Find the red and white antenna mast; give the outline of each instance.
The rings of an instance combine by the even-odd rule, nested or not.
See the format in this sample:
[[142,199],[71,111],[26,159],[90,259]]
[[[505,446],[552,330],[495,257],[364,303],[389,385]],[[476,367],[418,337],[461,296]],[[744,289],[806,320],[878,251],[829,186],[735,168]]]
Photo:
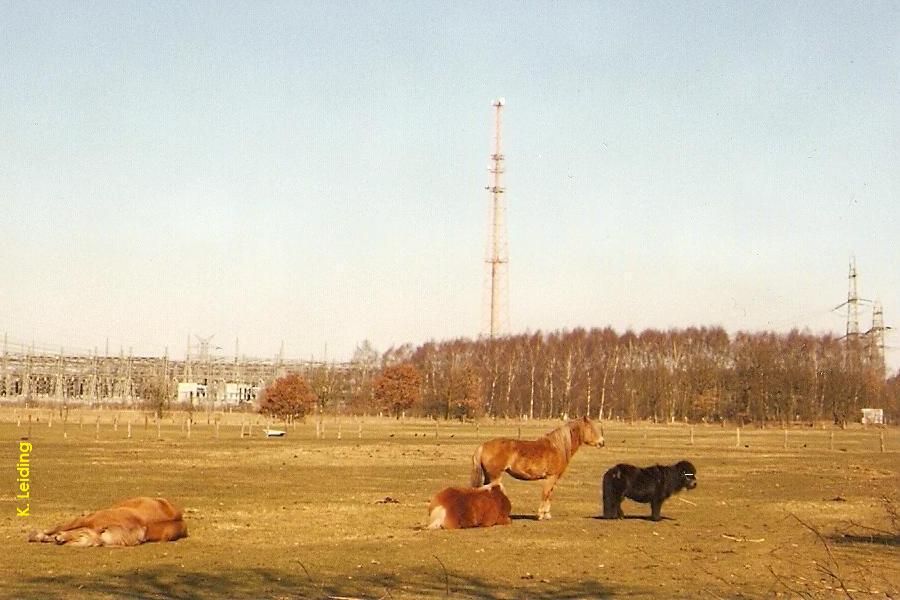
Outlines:
[[502,98],[492,101],[495,115],[494,136],[494,150],[491,156],[491,185],[486,188],[491,195],[490,232],[487,251],[486,263],[489,286],[485,294],[489,303],[486,333],[492,339],[508,332],[508,251],[506,234],[504,188],[502,184],[502,177],[504,173],[504,157],[502,153],[502,110],[506,101]]

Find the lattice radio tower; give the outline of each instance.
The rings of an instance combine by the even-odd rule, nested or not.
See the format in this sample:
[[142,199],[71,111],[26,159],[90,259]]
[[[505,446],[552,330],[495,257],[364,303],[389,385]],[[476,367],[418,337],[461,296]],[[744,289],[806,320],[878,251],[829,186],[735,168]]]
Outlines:
[[849,343],[856,343],[859,338],[859,305],[861,300],[858,295],[857,288],[857,273],[855,257],[851,257],[849,266],[848,285],[848,297],[847,301],[837,306],[837,308],[847,305],[847,313],[845,337]]
[[504,170],[504,157],[502,153],[502,138],[501,134],[502,110],[506,101],[502,98],[492,101],[495,116],[494,133],[494,150],[491,156],[491,185],[486,187],[491,196],[489,237],[486,255],[486,277],[485,294],[487,307],[484,328],[486,334],[493,339],[508,332],[508,253],[505,218],[506,211],[502,181]]
[[847,351],[844,358],[858,358],[861,350],[861,338],[859,324],[859,305],[862,303],[870,303],[871,301],[859,297],[857,289],[857,273],[855,257],[851,257],[849,266],[848,283],[848,300],[836,306],[834,310],[847,306],[846,331],[844,338]]
[[885,331],[891,329],[891,327],[886,327],[884,323],[883,309],[882,305],[878,300],[873,303],[872,326],[865,334],[870,358],[882,371],[885,369]]

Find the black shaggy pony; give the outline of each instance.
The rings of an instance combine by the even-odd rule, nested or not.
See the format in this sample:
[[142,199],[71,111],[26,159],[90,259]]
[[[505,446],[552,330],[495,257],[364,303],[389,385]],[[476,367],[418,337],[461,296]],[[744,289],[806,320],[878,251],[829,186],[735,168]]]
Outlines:
[[624,517],[621,507],[622,500],[626,497],[637,502],[651,504],[651,519],[658,522],[661,518],[660,512],[663,502],[672,495],[683,489],[693,489],[697,484],[695,467],[689,461],[682,461],[670,466],[658,465],[642,468],[627,464],[618,464],[603,475],[602,488],[603,518],[614,519]]

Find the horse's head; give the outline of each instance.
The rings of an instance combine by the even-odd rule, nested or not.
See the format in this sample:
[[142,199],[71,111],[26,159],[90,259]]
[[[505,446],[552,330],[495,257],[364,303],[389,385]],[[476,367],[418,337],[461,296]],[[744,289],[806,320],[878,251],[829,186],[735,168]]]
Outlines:
[[697,486],[696,469],[692,463],[688,461],[681,461],[675,465],[678,472],[681,477],[680,483],[682,487],[689,490],[693,489]]
[[599,434],[594,423],[585,415],[581,420],[580,426],[583,443],[591,446],[602,447],[605,445],[602,428],[602,423],[601,425]]

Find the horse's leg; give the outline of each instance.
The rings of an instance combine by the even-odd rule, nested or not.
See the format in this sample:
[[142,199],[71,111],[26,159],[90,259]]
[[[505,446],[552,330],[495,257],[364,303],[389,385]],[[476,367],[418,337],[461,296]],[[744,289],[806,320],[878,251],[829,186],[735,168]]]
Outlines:
[[89,527],[77,527],[79,528],[67,529],[59,532],[52,537],[52,541],[58,544],[63,544],[83,547],[98,546],[104,545],[99,531]]
[[651,520],[657,521],[661,520],[661,512],[662,500],[655,496],[651,501]]
[[38,542],[67,543],[59,541],[57,535],[63,533],[75,530],[79,530],[83,528],[90,528],[91,524],[88,520],[89,515],[74,518],[73,520],[54,526],[41,532],[31,532],[29,535],[29,541]]
[[551,498],[558,476],[549,475],[545,480],[543,485],[542,500],[538,512],[538,520],[544,520],[551,518],[550,510]]

